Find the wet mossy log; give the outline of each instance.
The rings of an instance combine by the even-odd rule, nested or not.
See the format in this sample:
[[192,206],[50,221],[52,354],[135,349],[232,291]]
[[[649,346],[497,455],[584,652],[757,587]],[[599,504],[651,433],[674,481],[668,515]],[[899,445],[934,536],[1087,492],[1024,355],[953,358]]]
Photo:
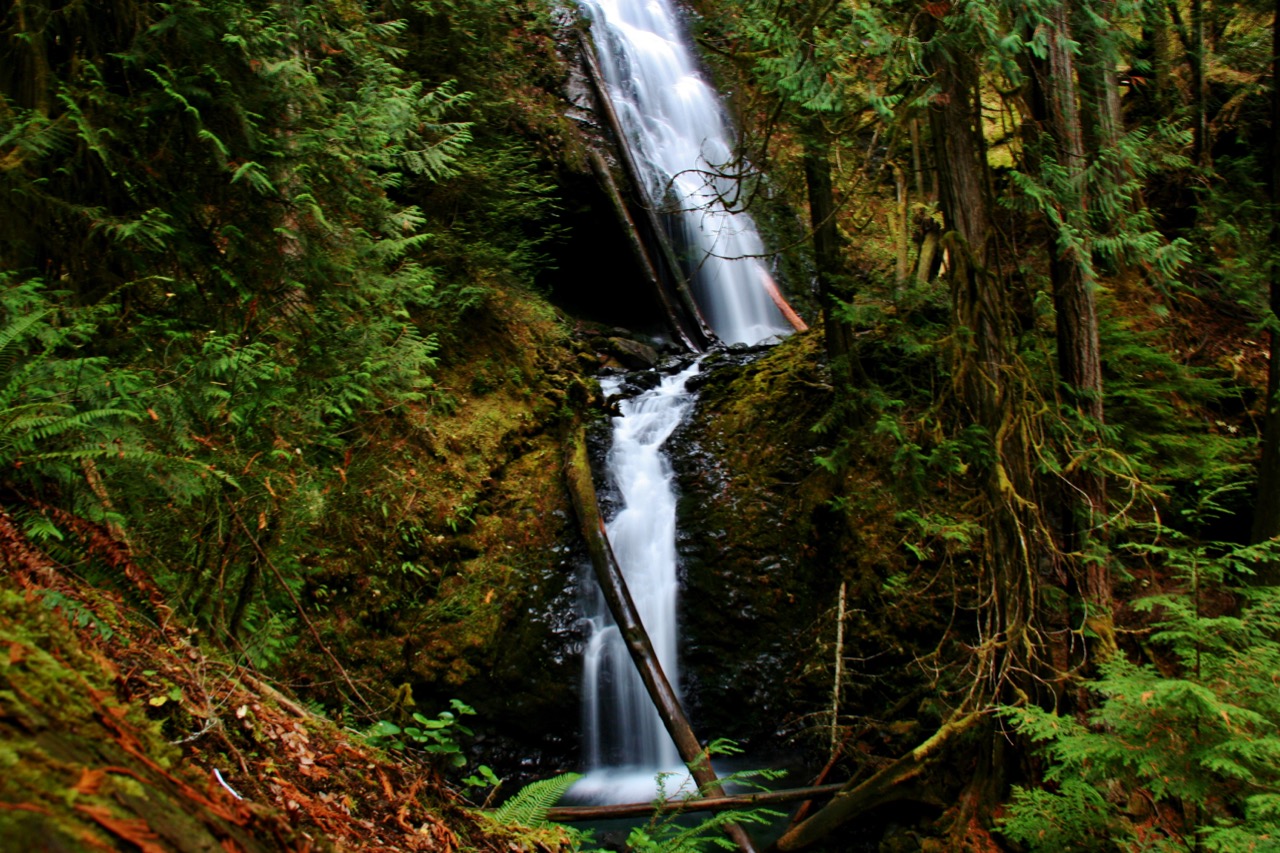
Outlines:
[[[715,338],[692,294],[689,283],[652,200],[641,198],[637,211],[644,219],[642,232],[639,222],[628,213],[624,202],[620,217],[632,240],[638,242],[645,257],[653,265],[656,275],[654,282],[674,330],[694,351],[703,351]],[[625,131],[615,110],[592,46],[585,35],[581,35],[579,44],[582,66],[591,82],[597,105],[613,138],[614,146],[626,178],[638,194],[645,195],[643,179],[630,151]],[[610,174],[605,188],[611,195],[618,190]],[[674,290],[674,300],[668,290]]]
[[934,735],[911,751],[857,785],[851,781],[825,806],[803,822],[789,830],[775,842],[774,849],[781,851],[794,851],[803,849],[821,841],[842,825],[875,807],[910,796],[910,784],[952,747],[959,737],[988,717],[981,713],[970,713],[945,722]]
[[632,216],[604,158],[598,151],[589,151],[588,158],[598,182],[603,187],[613,206],[615,214],[623,225],[634,256],[657,294],[671,326],[687,349],[698,352],[705,350],[708,339],[707,331],[703,325],[691,326],[685,315],[687,309],[680,308],[674,302],[668,288],[664,286],[658,264],[651,255],[638,225]]
[[[677,696],[660,664],[628,589],[623,574],[610,545],[599,506],[582,428],[578,427],[566,443],[566,481],[582,534],[587,543],[599,585],[644,684],[683,761],[705,796],[724,797],[725,793],[710,763],[709,755],[696,738]],[[731,823],[725,827],[726,834],[746,853],[754,851],[753,843],[741,827]]]

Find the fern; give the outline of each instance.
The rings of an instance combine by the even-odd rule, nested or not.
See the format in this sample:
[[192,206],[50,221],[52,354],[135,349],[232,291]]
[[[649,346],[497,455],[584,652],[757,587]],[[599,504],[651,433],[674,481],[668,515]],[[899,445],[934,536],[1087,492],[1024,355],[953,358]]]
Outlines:
[[1000,831],[1033,850],[1140,849],[1149,827],[1126,807],[1126,803],[1148,803],[1150,811],[1180,815],[1179,821],[1162,822],[1173,843],[1188,847],[1195,841],[1212,850],[1265,849],[1280,833],[1274,793],[1280,783],[1280,699],[1273,680],[1280,669],[1280,589],[1256,587],[1239,588],[1240,610],[1208,614],[1201,589],[1218,598],[1227,593],[1230,575],[1251,575],[1253,566],[1276,558],[1274,545],[1240,547],[1217,543],[1195,543],[1161,528],[1166,543],[1129,548],[1130,552],[1185,576],[1187,591],[1143,598],[1135,606],[1158,614],[1152,641],[1165,646],[1182,665],[1172,673],[1116,655],[1101,666],[1100,676],[1088,686],[1098,699],[1086,723],[1037,708],[1005,709],[1016,730],[1038,744],[1050,761],[1043,789],[1017,789]]
[[489,814],[492,819],[501,824],[534,827],[546,825],[548,812],[560,799],[571,786],[581,778],[581,774],[569,773],[547,779],[535,781],[523,787],[509,799]]

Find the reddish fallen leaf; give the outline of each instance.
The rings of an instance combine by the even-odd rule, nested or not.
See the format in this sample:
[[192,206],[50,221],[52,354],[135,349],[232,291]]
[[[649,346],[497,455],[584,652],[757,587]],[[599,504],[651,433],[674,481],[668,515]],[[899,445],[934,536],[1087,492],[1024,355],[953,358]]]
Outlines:
[[22,662],[27,656],[27,649],[20,643],[11,641],[9,644],[9,665],[13,666]]
[[105,807],[78,805],[74,809],[91,818],[109,832],[124,840],[137,846],[142,853],[166,853],[165,848],[159,843],[161,839],[142,818],[132,819],[118,818]]
[[97,793],[106,776],[107,771],[102,769],[94,770],[85,768],[80,779],[74,787],[75,791],[86,796],[91,796]]

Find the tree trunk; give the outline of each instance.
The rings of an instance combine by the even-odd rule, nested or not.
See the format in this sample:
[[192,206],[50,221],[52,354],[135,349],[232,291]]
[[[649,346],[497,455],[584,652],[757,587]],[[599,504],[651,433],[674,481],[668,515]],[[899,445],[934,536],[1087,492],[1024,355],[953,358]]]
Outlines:
[[909,200],[906,176],[899,164],[893,162],[891,166],[895,180],[895,208],[889,215],[889,229],[894,239],[896,260],[895,267],[895,291],[900,293],[905,286],[910,275],[909,246]]
[[[1082,439],[1088,445],[1096,445],[1103,422],[1102,380],[1095,277],[1088,249],[1054,218],[1049,219],[1050,271],[1055,307],[1059,375],[1080,420]],[[1048,42],[1045,59],[1031,61],[1031,107],[1037,126],[1032,132],[1035,138],[1027,147],[1043,160],[1052,157],[1066,178],[1066,185],[1053,187],[1063,220],[1077,219],[1077,229],[1084,224],[1088,204],[1083,183],[1086,155],[1072,53],[1072,36],[1064,2],[1048,9]],[[1081,552],[1105,511],[1105,479],[1087,463],[1076,467],[1068,479],[1064,551]],[[1107,650],[1114,645],[1110,631],[1112,600],[1109,570],[1104,560],[1088,560],[1084,562],[1081,591],[1089,612],[1088,617]],[[1100,142],[1104,133],[1116,133],[1108,104],[1090,101],[1088,111],[1094,141]],[[1089,52],[1097,62],[1103,51],[1096,42]],[[1105,85],[1098,84],[1096,96],[1107,98]]]
[[1191,99],[1194,120],[1193,135],[1194,160],[1197,166],[1209,166],[1209,147],[1206,65],[1207,50],[1205,34],[1206,19],[1205,0],[1191,0],[1189,61],[1191,74]]
[[[1115,0],[1096,0],[1091,8],[1081,4],[1075,7],[1071,22],[1076,34],[1079,48],[1079,61],[1076,68],[1080,91],[1083,144],[1091,159],[1115,151],[1123,131],[1114,47],[1109,41],[1115,37],[1110,21]],[[1127,175],[1117,172],[1112,175],[1117,180],[1127,179]]]
[[[599,508],[587,454],[585,439],[580,428],[567,445],[565,468],[566,480],[582,534],[587,543],[598,582],[617,626],[662,721],[701,792],[716,797],[724,797],[724,791],[710,763],[709,755],[696,738],[676,694],[663,670],[631,597],[622,572],[609,543]],[[737,824],[728,824],[724,830],[744,853],[753,853],[755,847],[746,832]]]
[[982,605],[978,614],[981,636],[971,663],[973,691],[966,701],[972,709],[993,701],[1011,701],[1037,689],[1029,674],[1039,669],[1037,633],[1034,629],[1038,582],[1043,561],[1053,558],[1035,495],[1032,453],[1035,412],[1014,348],[1015,322],[1005,276],[991,247],[987,167],[979,137],[978,70],[963,36],[946,30],[946,11],[924,22],[934,32],[925,45],[925,60],[939,90],[928,113],[950,264],[948,270],[956,331],[951,370],[953,383],[972,423],[981,429],[990,445],[985,459],[973,468],[981,487],[977,499],[986,532],[981,561],[973,582]]
[[1173,72],[1175,51],[1173,43],[1174,33],[1164,4],[1152,3],[1143,5],[1141,37],[1133,52],[1132,58],[1135,63],[1143,63],[1150,67],[1149,78],[1136,78],[1135,94],[1145,102],[1143,112],[1145,116],[1160,117],[1172,113],[1181,102]]
[[839,303],[851,299],[853,295],[845,285],[848,278],[842,257],[841,242],[835,215],[834,187],[832,181],[828,134],[820,119],[815,118],[810,121],[804,138],[803,163],[809,201],[810,219],[819,298],[822,312],[827,355],[835,375],[842,381],[855,382],[858,372],[852,331],[839,316]]
[[914,275],[917,282],[922,285],[929,283],[938,275],[940,264],[939,246],[940,242],[940,232],[935,223],[930,220],[924,232],[919,241],[918,257]]

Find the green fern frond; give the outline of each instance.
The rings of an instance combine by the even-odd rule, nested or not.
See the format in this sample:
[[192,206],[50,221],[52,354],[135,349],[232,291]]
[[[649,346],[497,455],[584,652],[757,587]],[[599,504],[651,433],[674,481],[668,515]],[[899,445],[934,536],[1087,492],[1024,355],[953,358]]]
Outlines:
[[534,827],[548,823],[546,818],[549,811],[572,785],[581,778],[581,774],[568,773],[562,775],[533,782],[525,786],[508,800],[490,813],[490,817],[498,823]]
[[4,354],[32,329],[42,323],[52,311],[46,310],[23,317],[14,318],[0,329],[0,354]]

